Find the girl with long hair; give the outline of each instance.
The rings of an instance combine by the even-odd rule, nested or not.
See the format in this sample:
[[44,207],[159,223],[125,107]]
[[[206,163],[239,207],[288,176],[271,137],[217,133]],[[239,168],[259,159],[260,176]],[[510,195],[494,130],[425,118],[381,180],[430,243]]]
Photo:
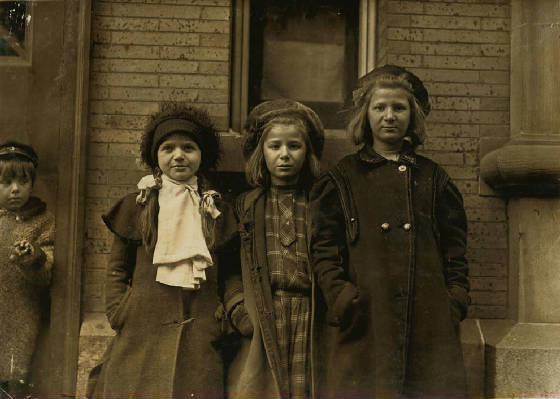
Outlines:
[[141,159],[152,171],[138,182],[138,192],[124,197],[102,219],[115,236],[106,274],[106,306],[109,322],[117,334],[107,352],[90,398],[181,398],[192,397],[217,398],[223,396],[223,363],[219,351],[222,324],[216,311],[223,298],[223,276],[228,268],[226,262],[236,262],[236,226],[233,213],[210,186],[208,175],[216,166],[221,154],[218,134],[206,112],[179,104],[164,104],[162,111],[152,116],[142,138]]

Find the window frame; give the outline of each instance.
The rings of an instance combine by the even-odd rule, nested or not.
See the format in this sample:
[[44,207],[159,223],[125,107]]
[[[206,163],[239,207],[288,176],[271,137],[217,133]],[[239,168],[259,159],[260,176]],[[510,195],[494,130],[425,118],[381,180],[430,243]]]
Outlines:
[[[17,65],[30,66],[32,62],[32,51],[33,21],[34,23],[33,12],[34,9],[33,4],[35,0],[19,0],[26,3],[26,20],[31,21],[26,24],[24,44],[24,49],[16,45],[12,45],[13,40],[6,39],[11,46],[19,54],[15,56],[0,56],[0,65]],[[0,27],[0,32],[5,29],[1,26]]]
[[[234,0],[232,16],[232,61],[230,121],[230,128],[234,131],[240,132],[248,114],[249,89],[250,39],[250,20],[251,0]],[[360,2],[359,6],[358,59],[358,78],[364,75],[375,67],[377,12],[377,0],[355,0]]]

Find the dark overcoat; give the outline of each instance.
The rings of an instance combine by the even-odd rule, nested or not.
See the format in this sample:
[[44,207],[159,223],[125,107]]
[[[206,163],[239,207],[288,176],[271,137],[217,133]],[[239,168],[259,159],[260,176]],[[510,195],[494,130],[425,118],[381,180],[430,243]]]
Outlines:
[[[226,309],[228,310],[242,301],[253,326],[253,337],[241,337],[240,347],[228,370],[227,389],[227,397],[243,399],[258,398],[289,398],[289,380],[285,370],[280,366],[280,354],[277,342],[274,309],[266,253],[265,216],[265,202],[266,192],[259,187],[239,196],[236,207],[236,213],[239,220],[240,249],[242,284],[242,290],[236,283],[235,278],[228,279],[226,294]],[[315,283],[312,287],[311,319],[312,325],[310,336],[313,337],[313,322],[315,310]],[[313,356],[311,362],[311,375],[313,375]],[[309,238],[312,231],[308,230],[307,237]],[[311,378],[311,389],[313,389],[313,378]],[[306,220],[310,220],[309,214]]]
[[236,223],[232,211],[222,203],[216,204],[222,213],[217,219],[216,232],[217,244],[211,252],[214,265],[206,270],[207,280],[201,284],[201,289],[192,291],[155,282],[157,268],[152,264],[152,257],[142,245],[138,222],[139,207],[133,193],[119,201],[103,219],[116,236],[107,269],[106,282],[106,305],[109,322],[117,334],[107,352],[91,397],[98,398],[181,398],[192,397],[215,398],[223,397],[223,362],[219,352],[222,335],[222,324],[215,314],[223,295],[222,272],[227,266],[223,260],[234,261],[239,257],[232,242],[236,236]]
[[[460,194],[443,169],[430,160],[410,151],[400,156],[398,162],[388,161],[366,146],[357,153],[344,158],[338,165],[350,190],[348,195],[343,198],[331,174],[327,174],[318,181],[311,193],[313,217],[312,257],[313,269],[328,309],[327,318],[329,325],[323,329],[318,350],[323,356],[320,362],[319,397],[348,398],[459,397],[465,394],[465,378],[458,332],[458,322],[465,317],[468,303],[468,269],[465,257],[466,243],[466,218]],[[357,236],[352,241],[346,233],[348,213],[352,211],[350,204],[355,204],[355,209],[348,222],[355,224]]]

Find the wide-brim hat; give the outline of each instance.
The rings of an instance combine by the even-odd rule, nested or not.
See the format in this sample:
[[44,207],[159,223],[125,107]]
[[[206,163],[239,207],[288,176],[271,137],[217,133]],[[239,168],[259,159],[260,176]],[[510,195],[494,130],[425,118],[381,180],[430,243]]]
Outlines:
[[411,84],[412,92],[426,116],[430,113],[431,109],[428,92],[420,78],[413,73],[403,67],[391,64],[387,64],[385,65],[374,69],[362,77],[358,80],[357,87],[353,92],[353,98],[356,99],[373,83],[374,83],[379,76],[388,74],[390,75],[403,77]]
[[301,120],[307,128],[308,135],[312,148],[314,154],[320,159],[324,145],[324,127],[318,115],[309,107],[299,102],[288,99],[277,99],[263,102],[253,108],[249,114],[244,127],[245,141],[243,151],[245,159],[249,159],[257,147],[262,136],[264,127],[275,118],[284,116],[289,117],[295,117]]

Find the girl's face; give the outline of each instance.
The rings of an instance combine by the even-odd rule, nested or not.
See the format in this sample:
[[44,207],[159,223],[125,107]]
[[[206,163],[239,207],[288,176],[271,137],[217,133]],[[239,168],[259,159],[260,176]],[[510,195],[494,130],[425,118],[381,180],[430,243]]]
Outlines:
[[28,202],[32,189],[32,181],[27,178],[14,178],[9,180],[0,180],[0,207],[1,207],[10,211],[14,211],[24,206]]
[[388,149],[400,149],[410,123],[411,115],[411,108],[409,103],[408,94],[405,89],[399,88],[377,88],[373,93],[368,110],[368,121],[372,132],[374,147],[379,146]]
[[157,155],[158,164],[163,173],[172,179],[182,182],[187,182],[192,179],[199,169],[201,162],[201,151],[197,143],[193,139],[183,134],[177,133],[169,136],[158,146]]
[[263,144],[263,152],[267,168],[270,173],[272,185],[292,185],[297,183],[301,170],[306,158],[307,151],[307,147],[304,136],[300,129],[296,126],[292,125],[277,124],[272,126],[266,134]]

